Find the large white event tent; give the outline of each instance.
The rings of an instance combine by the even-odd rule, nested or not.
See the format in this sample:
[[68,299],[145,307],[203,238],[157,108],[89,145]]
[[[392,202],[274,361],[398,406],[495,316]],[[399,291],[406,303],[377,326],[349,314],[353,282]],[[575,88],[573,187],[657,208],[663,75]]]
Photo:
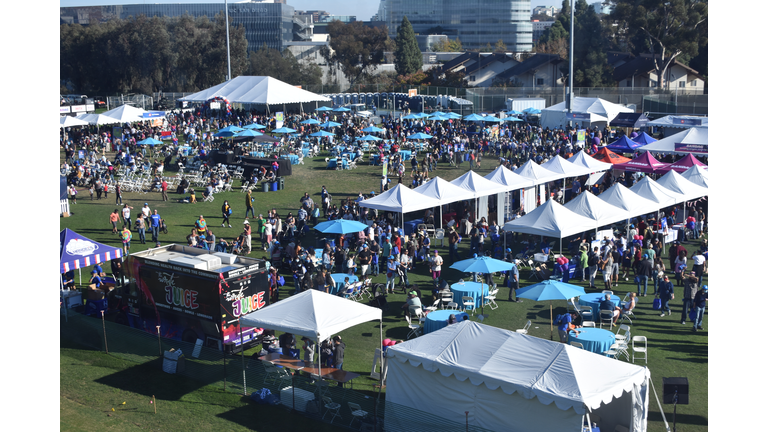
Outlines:
[[457,186],[439,177],[436,177],[418,187],[413,189],[414,192],[417,192],[425,196],[439,200],[440,206],[440,228],[442,228],[442,205],[465,200],[470,200],[476,198],[473,192]]
[[558,155],[541,164],[540,166],[552,172],[561,174],[562,178],[577,177],[590,174],[594,171],[590,168],[575,164],[565,159]]
[[557,238],[561,239],[560,250],[562,250],[562,238],[570,236],[582,232],[594,230],[598,226],[595,220],[572,211],[553,200],[549,200],[545,203],[520,218],[514,220],[504,224],[503,229],[507,232],[516,232]]
[[588,191],[584,191],[564,205],[565,208],[572,211],[577,214],[585,216],[596,221],[595,228],[621,221],[627,221],[631,216],[627,210],[618,207],[607,203]]
[[619,425],[634,432],[646,432],[651,385],[649,368],[618,361],[565,344],[550,341],[470,321],[463,321],[415,339],[388,348],[387,401],[385,407],[384,426],[386,430],[432,430],[430,420],[419,416],[401,414],[397,406],[406,406],[458,423],[502,432],[556,431],[580,431],[585,420],[600,417],[600,430],[613,431]]
[[652,121],[648,122],[647,126],[678,128],[688,128],[695,127],[708,128],[708,117],[690,116],[668,115]]
[[319,348],[321,342],[346,329],[362,323],[378,320],[380,329],[380,337],[383,341],[382,328],[382,313],[381,309],[354,302],[344,298],[316,290],[308,290],[277,303],[250,313],[240,319],[240,324],[244,326],[265,328],[307,337],[316,342]]
[[440,206],[441,202],[437,198],[429,197],[410,189],[402,184],[397,184],[395,187],[375,197],[364,200],[359,203],[360,207],[370,208],[378,210],[400,213],[401,229],[404,225],[403,216],[404,213]]
[[703,187],[708,188],[708,177],[709,173],[698,165],[694,165],[687,170],[681,174],[682,177],[698,185]]
[[237,103],[259,105],[265,105],[268,111],[270,105],[276,105],[285,106],[297,103],[302,111],[304,103],[314,102],[317,109],[317,102],[331,102],[330,98],[307,91],[268,76],[239,76],[228,81],[180,99],[181,101],[198,102],[205,102],[218,96],[232,103]]
[[708,154],[708,128],[693,127],[638,148],[636,151],[648,151],[657,153],[689,154],[687,153],[706,155]]
[[[587,121],[574,121],[585,126],[601,127],[605,126],[620,113],[633,113],[632,109],[598,98],[580,97],[573,98],[572,112],[580,114],[588,114],[590,119]],[[541,111],[541,127],[553,129],[562,128],[568,124],[566,102],[562,102],[546,108]]]
[[661,186],[674,192],[676,192],[684,196],[686,201],[703,197],[708,195],[708,189],[689,181],[673,170],[670,171],[656,181]]
[[629,189],[633,192],[642,197],[648,199],[657,203],[659,208],[668,207],[681,202],[685,201],[684,195],[668,189],[660,185],[649,177],[645,176]]
[[657,203],[646,198],[640,196],[619,183],[613,183],[615,184],[601,194],[597,197],[610,204],[616,206],[628,211],[631,217],[634,217],[651,213],[655,213],[660,207]]
[[122,123],[132,122],[139,121],[152,120],[147,118],[142,115],[149,112],[141,108],[131,106],[126,104],[125,104],[121,106],[105,112],[103,114],[110,117],[117,119]]
[[84,126],[90,124],[86,121],[72,116],[65,115],[60,117],[60,128],[79,126]]
[[471,170],[450,182],[451,184],[473,193],[476,199],[475,212],[475,220],[479,221],[483,217],[487,217],[488,203],[488,196],[509,191],[508,186],[488,180]]
[[[549,182],[557,180],[566,177],[562,174],[553,172],[537,164],[531,160],[529,160],[513,172],[519,175],[534,181],[534,185],[542,185],[539,189],[538,194],[540,198],[539,201],[543,203],[547,198],[546,189],[543,185]],[[536,195],[535,188],[527,188],[523,190],[523,199],[521,200],[522,206],[527,211],[536,207]]]

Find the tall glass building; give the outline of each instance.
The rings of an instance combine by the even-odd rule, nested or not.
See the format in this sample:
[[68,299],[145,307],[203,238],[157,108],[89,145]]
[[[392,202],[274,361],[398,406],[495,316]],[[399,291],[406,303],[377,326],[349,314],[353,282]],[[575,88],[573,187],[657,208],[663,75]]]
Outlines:
[[[300,34],[305,30],[302,23],[294,23],[294,7],[282,3],[241,2],[243,3],[228,3],[228,14],[231,25],[236,26],[240,25],[244,26],[249,51],[257,51],[265,44],[270,48],[282,51],[294,38],[294,32]],[[224,14],[224,3],[156,4],[141,4],[79,7],[60,7],[60,24],[81,24],[86,25],[92,22],[105,22],[113,18],[124,19],[141,15],[165,17],[178,17],[186,13],[194,17],[206,16],[212,21],[218,13]]]
[[386,23],[391,38],[395,38],[403,16],[407,16],[416,34],[445,34],[451,39],[459,38],[463,47],[469,49],[480,49],[489,44],[493,46],[498,40],[502,40],[509,51],[519,52],[532,51],[531,0],[381,0],[378,13],[378,18]]

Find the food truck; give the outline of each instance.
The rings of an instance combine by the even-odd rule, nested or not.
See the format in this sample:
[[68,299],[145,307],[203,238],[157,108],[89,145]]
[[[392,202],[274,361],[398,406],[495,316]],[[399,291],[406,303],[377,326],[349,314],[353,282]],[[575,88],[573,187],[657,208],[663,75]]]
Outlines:
[[269,305],[267,263],[263,260],[172,244],[127,255],[123,268],[126,277],[120,285],[110,292],[110,309],[117,309],[114,321],[155,334],[159,325],[160,336],[192,343],[202,339],[204,346],[234,353],[261,344],[263,329],[239,326],[239,318]]

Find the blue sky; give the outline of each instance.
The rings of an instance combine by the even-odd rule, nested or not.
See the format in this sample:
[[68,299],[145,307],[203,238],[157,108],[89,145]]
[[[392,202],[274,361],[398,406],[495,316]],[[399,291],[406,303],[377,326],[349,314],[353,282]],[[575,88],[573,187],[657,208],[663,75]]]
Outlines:
[[[287,0],[288,4],[299,10],[324,10],[333,15],[352,15],[356,16],[358,20],[369,20],[378,10],[379,0]],[[99,5],[157,3],[223,3],[223,0],[154,0],[147,1],[138,0],[60,0],[60,7]],[[542,6],[560,6],[563,0],[532,0],[531,7]],[[230,3],[236,3],[236,1],[230,1]]]

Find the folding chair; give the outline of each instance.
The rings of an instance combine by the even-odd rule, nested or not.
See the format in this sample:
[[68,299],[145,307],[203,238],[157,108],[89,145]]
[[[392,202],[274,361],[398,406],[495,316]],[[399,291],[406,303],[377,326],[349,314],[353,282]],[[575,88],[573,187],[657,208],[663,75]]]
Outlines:
[[620,324],[615,336],[616,341],[627,341],[630,336],[630,327],[626,325],[622,324]]
[[474,297],[468,296],[462,296],[462,304],[464,312],[466,312],[470,310],[472,315],[474,315],[474,312],[476,308],[476,305]]
[[406,315],[406,320],[408,324],[409,332],[406,338],[406,339],[410,339],[412,337],[417,337],[420,335],[421,331],[421,327],[420,323],[415,323],[417,324],[412,323],[412,318],[408,315]]
[[443,307],[444,308],[450,303],[452,303],[454,294],[450,291],[442,291],[438,294],[440,295],[440,300]]
[[352,415],[353,416],[352,420],[349,425],[351,427],[353,422],[357,419],[361,424],[361,428],[362,424],[361,419],[367,416],[368,412],[362,410],[360,406],[356,403],[348,402],[349,407]]
[[528,334],[528,329],[529,329],[531,325],[531,321],[529,319],[523,329],[517,329],[516,332],[520,334]]
[[[632,348],[633,352],[632,359],[633,364],[635,360],[635,354],[638,353],[642,354],[646,364],[647,364],[647,338],[644,336],[633,336],[632,339]],[[642,346],[639,344],[642,343]]]
[[327,396],[323,396],[322,399],[324,405],[325,411],[321,419],[322,420],[330,411],[333,415],[330,422],[332,424],[334,419],[337,417],[341,417],[341,414],[339,412],[341,405],[337,403],[333,402],[331,398]]
[[582,323],[582,327],[585,328],[594,328],[596,327],[596,323],[593,321],[583,321]]
[[607,321],[609,323],[611,330],[613,326],[613,311],[609,310],[601,310],[599,314],[600,324],[600,328],[602,328],[603,324],[603,323]]
[[263,383],[265,385],[268,379],[271,377],[274,383],[280,382],[279,387],[282,387],[282,381],[286,379],[291,379],[291,375],[285,368],[281,368],[277,366],[272,363],[266,362],[265,366],[265,370],[266,374],[265,379]]
[[439,298],[432,304],[433,305],[428,307],[425,309],[429,312],[432,312],[438,309],[439,304],[440,306],[441,301]]
[[577,348],[584,349],[583,344],[582,344],[578,342],[572,341],[571,343],[570,341],[570,345],[577,347]]
[[494,288],[494,289],[490,291],[488,295],[483,297],[486,305],[487,303],[490,307],[492,311],[498,308],[498,306],[495,300],[499,290],[498,288]]

